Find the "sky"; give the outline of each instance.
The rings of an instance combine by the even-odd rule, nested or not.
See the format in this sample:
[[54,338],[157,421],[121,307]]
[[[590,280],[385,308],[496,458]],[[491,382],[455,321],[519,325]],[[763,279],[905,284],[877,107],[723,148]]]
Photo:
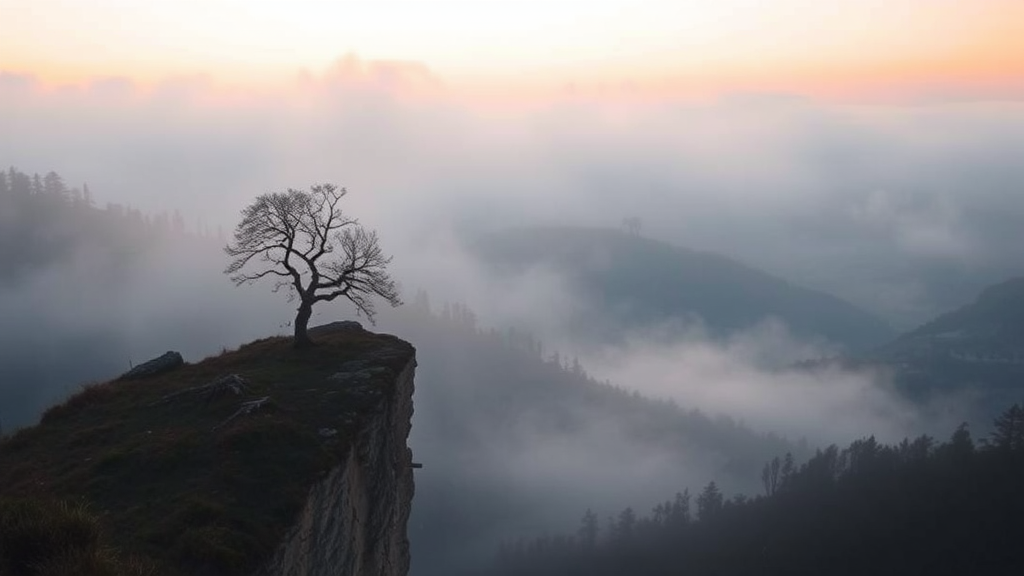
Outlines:
[[376,0],[372,1],[268,0],[95,0],[0,0],[0,70],[34,75],[51,85],[107,77],[123,77],[148,84],[171,77],[207,76],[222,84],[277,85],[302,73],[323,74],[344,54],[419,67],[454,89],[475,93],[618,89],[645,94],[702,94],[731,90],[786,91],[834,99],[988,98],[1007,94],[1024,95],[1024,43],[1015,24],[1024,21],[1024,5],[1014,0],[897,0],[773,0],[666,1],[662,0]]

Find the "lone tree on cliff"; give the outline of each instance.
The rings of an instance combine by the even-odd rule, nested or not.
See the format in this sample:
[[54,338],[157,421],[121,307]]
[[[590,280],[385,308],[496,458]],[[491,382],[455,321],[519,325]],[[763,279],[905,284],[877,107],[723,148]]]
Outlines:
[[294,323],[294,346],[300,349],[312,345],[307,331],[314,304],[345,297],[355,305],[359,314],[366,316],[373,323],[375,314],[373,296],[380,297],[393,307],[401,304],[396,285],[385,269],[392,259],[380,249],[376,232],[366,230],[356,220],[345,215],[338,206],[347,191],[332,184],[318,184],[305,191],[290,189],[286,192],[263,194],[242,211],[242,219],[235,229],[232,241],[224,250],[233,260],[225,270],[237,286],[266,278],[276,280],[274,292],[284,289],[300,301]]

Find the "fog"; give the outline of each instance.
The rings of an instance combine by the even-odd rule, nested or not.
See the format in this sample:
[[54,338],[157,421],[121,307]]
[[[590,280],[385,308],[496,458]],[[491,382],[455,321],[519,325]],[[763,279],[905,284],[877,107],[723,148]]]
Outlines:
[[29,172],[57,169],[72,182],[87,181],[102,197],[150,210],[181,208],[190,220],[231,227],[238,208],[256,193],[330,180],[350,188],[352,211],[381,230],[400,261],[414,259],[421,237],[456,226],[482,228],[541,222],[616,226],[625,215],[642,217],[646,234],[682,245],[724,252],[800,282],[837,293],[907,328],[965,300],[980,287],[1020,269],[1021,165],[1017,160],[1024,151],[1024,104],[1017,102],[926,102],[916,106],[839,106],[785,95],[732,93],[710,101],[633,97],[627,92],[602,96],[564,94],[545,99],[478,101],[455,93],[419,65],[362,61],[349,55],[323,76],[303,75],[290,86],[260,91],[217,86],[204,77],[173,79],[145,88],[124,79],[99,79],[83,87],[47,88],[31,77],[4,74],[0,79],[5,138],[0,141],[0,158]]
[[[720,252],[803,285],[829,291],[877,314],[897,328],[908,328],[967,301],[982,287],[1023,270],[1024,102],[934,102],[911,106],[839,106],[787,95],[732,94],[713,101],[646,99],[626,93],[597,96],[565,94],[541,100],[479,102],[452,92],[419,65],[368,62],[349,56],[324,76],[303,75],[291,86],[261,91],[219,87],[203,77],[176,79],[148,88],[114,77],[75,87],[47,88],[34,78],[0,72],[0,161],[29,173],[56,170],[73,186],[87,181],[98,201],[131,204],[146,212],[181,209],[190,228],[230,231],[240,208],[257,194],[329,180],[349,188],[346,209],[379,232],[407,301],[423,288],[437,301],[462,302],[474,309],[483,328],[528,330],[546,344],[545,352],[578,357],[589,374],[625,389],[740,422],[753,436],[773,433],[786,439],[758,444],[757,451],[805,442],[814,447],[874,434],[887,441],[925,432],[944,435],[973,414],[966,398],[941,398],[924,407],[900,398],[884,373],[789,369],[792,362],[829,356],[836,351],[827,341],[800,341],[770,318],[723,341],[710,339],[696,318],[683,337],[666,340],[655,329],[630,334],[624,347],[594,348],[576,343],[563,324],[571,312],[602,314],[592,303],[581,301],[556,270],[536,270],[508,282],[487,275],[465,248],[475,234],[512,226],[547,224],[617,227],[625,215],[642,218],[642,235],[683,246]],[[265,285],[236,288],[220,273],[225,263],[216,240],[187,246],[164,245],[125,271],[112,256],[81,250],[69,261],[0,286],[1,341],[9,367],[0,383],[0,416],[6,426],[28,424],[48,405],[86,380],[107,378],[172,348],[195,360],[252,339],[286,331],[295,307]],[[478,450],[451,455],[430,436],[440,419],[473,406],[439,406],[459,396],[438,392],[454,377],[428,354],[421,370],[413,445],[431,463],[420,477],[426,486],[475,484],[482,492],[508,490],[536,496],[541,513],[502,520],[508,524],[477,543],[482,556],[497,536],[571,526],[588,504],[646,509],[688,485],[693,489],[723,473],[728,456],[702,446],[688,452],[639,442],[616,423],[581,408],[571,432],[546,433],[526,411],[507,435],[482,441]],[[381,328],[415,340],[417,328],[401,315],[383,314]],[[352,315],[350,307],[319,308],[314,324]],[[729,490],[756,491],[756,476],[723,478]],[[470,437],[489,438],[491,423],[466,419]]]
[[651,334],[636,335],[625,348],[607,350],[584,361],[597,374],[612,381],[629,381],[645,395],[672,399],[684,405],[698,406],[711,413],[727,414],[756,430],[769,430],[786,437],[808,439],[815,445],[844,444],[869,433],[882,442],[895,442],[924,433],[943,438],[961,422],[974,419],[972,400],[965,392],[936,398],[926,405],[908,401],[896,390],[890,374],[880,368],[845,369],[829,364],[811,369],[794,368],[791,364],[808,359],[832,357],[831,347],[796,341],[780,322],[770,320],[734,335],[722,344],[703,338],[698,324],[686,338],[668,342]]

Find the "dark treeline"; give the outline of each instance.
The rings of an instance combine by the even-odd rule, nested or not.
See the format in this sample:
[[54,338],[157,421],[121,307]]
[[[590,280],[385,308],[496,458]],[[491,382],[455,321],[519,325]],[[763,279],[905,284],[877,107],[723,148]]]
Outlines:
[[576,535],[535,538],[502,546],[492,575],[617,575],[791,575],[1020,574],[1024,566],[1024,408],[1016,404],[996,419],[993,433],[976,446],[966,426],[959,427],[947,442],[939,444],[927,435],[895,445],[882,445],[872,437],[856,441],[843,450],[832,444],[798,467],[791,457],[773,459],[762,469],[763,495],[726,498],[713,482],[695,495],[685,492],[655,507],[650,515],[641,517],[629,508],[603,522],[588,510]]
[[[41,176],[37,173],[30,176],[12,167],[5,171],[0,170],[0,282],[18,279],[31,270],[60,262],[72,256],[75,251],[97,247],[125,258],[138,253],[162,236],[188,234],[184,217],[179,212],[148,215],[133,207],[115,203],[107,203],[100,209],[87,183],[80,186],[69,186],[58,173],[51,171]],[[210,231],[199,226],[198,234],[209,236]]]

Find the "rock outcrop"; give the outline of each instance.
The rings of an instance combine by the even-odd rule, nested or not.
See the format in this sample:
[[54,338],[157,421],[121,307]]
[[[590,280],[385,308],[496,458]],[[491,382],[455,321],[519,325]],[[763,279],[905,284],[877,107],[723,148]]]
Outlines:
[[119,377],[122,380],[133,380],[147,378],[172,371],[180,367],[184,364],[184,360],[182,356],[179,352],[169,351],[164,354],[135,367]]
[[396,378],[392,389],[385,392],[377,413],[368,418],[361,428],[344,464],[334,469],[310,490],[308,499],[297,522],[289,529],[283,543],[256,576],[403,576],[408,574],[410,559],[406,528],[414,492],[412,453],[406,443],[411,426],[415,360],[412,360]]

